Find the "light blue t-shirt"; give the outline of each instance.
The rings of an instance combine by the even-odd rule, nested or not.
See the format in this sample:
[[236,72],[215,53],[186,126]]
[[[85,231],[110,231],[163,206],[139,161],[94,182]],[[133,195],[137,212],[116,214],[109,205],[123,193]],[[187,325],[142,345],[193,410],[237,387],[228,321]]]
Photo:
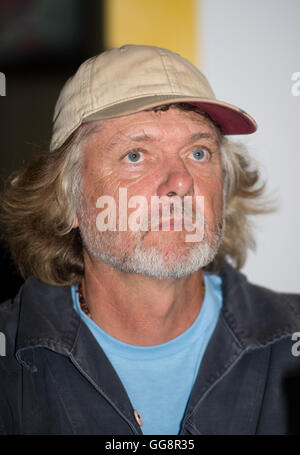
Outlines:
[[200,311],[195,321],[186,331],[168,342],[152,346],[137,346],[125,343],[111,336],[103,330],[81,310],[76,290],[76,286],[72,286],[72,295],[75,309],[86,324],[106,354],[121,380],[126,390],[134,409],[138,411],[143,421],[141,429],[143,434],[154,435],[174,435],[180,433],[180,426],[191,391],[197,375],[202,358],[216,324],[222,304],[221,279],[218,275],[204,274],[205,283],[205,297]]

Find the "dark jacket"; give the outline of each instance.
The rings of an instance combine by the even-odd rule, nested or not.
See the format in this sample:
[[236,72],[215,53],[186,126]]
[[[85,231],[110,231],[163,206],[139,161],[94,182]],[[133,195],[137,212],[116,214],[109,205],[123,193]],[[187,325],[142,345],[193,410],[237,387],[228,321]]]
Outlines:
[[[0,434],[99,434],[110,435],[143,434],[135,418],[133,407],[121,382],[114,369],[89,330],[73,308],[70,288],[51,286],[29,277],[15,298],[0,305],[0,331],[6,336],[6,356],[0,357]],[[223,300],[223,305],[217,324],[205,353],[182,421],[181,434],[300,434],[300,357],[292,355],[292,333],[300,331],[300,295],[281,294],[249,283],[244,275],[234,270],[228,263],[221,269]]]

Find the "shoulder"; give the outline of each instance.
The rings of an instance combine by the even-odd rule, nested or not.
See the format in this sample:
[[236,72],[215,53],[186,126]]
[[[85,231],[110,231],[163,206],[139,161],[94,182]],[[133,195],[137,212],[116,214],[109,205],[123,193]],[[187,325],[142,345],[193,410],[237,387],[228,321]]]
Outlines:
[[31,319],[33,317],[34,307],[29,307],[35,298],[39,298],[40,295],[44,294],[44,288],[48,286],[33,277],[29,277],[23,284],[16,295],[12,298],[0,303],[0,369],[5,367],[5,365],[10,365],[10,370],[14,362],[17,364],[16,355],[16,348],[18,341],[18,337],[24,323],[32,328],[33,326]]
[[13,417],[12,408],[19,408],[14,404],[18,401],[19,391],[19,386],[21,379],[21,368],[15,356],[16,341],[18,330],[18,325],[20,310],[20,290],[15,297],[0,303],[0,389],[6,392],[1,395],[0,402],[0,434],[10,434]]
[[244,274],[236,270],[226,262],[219,273],[222,279],[223,309],[223,315],[242,343],[246,345],[260,346],[269,344],[285,337],[291,338],[293,333],[300,331],[300,294],[278,292],[268,288],[251,283]]

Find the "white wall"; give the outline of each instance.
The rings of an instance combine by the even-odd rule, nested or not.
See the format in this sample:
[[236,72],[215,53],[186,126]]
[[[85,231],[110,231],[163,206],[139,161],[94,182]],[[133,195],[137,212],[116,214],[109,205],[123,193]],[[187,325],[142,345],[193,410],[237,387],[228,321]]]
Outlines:
[[260,163],[263,177],[267,180],[267,189],[278,198],[280,206],[276,214],[259,216],[255,218],[256,228],[257,251],[250,254],[243,270],[251,281],[279,291],[300,292],[299,240],[300,230],[300,96],[292,96],[291,89],[294,83],[291,79],[292,74],[300,71],[300,0],[202,0],[198,7],[199,39],[199,50],[202,54],[201,68],[208,78],[218,98],[243,108],[253,116],[258,124],[258,131],[252,135],[235,137],[248,145],[253,155]]

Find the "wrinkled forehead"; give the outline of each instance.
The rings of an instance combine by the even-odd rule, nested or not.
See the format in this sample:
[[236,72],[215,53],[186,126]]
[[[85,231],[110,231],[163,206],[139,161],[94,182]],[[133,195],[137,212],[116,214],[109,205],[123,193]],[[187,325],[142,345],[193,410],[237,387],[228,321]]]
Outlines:
[[129,141],[137,142],[148,141],[160,141],[162,142],[171,140],[177,137],[196,138],[206,138],[219,144],[223,135],[218,127],[206,116],[200,113],[192,111],[186,111],[176,108],[172,108],[166,111],[162,110],[148,110],[125,116],[91,122],[88,127],[94,140],[99,140],[108,139],[115,143]]

